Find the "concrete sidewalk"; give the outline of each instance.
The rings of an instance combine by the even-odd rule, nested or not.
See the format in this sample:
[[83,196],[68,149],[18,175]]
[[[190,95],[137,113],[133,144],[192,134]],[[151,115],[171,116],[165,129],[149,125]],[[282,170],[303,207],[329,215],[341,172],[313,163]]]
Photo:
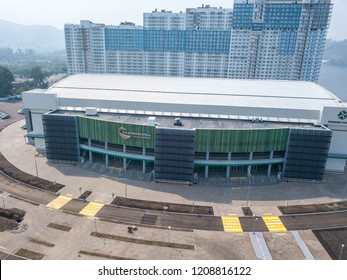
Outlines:
[[67,185],[60,192],[64,194],[69,194],[76,198],[87,189],[93,192],[88,198],[89,201],[98,201],[109,204],[115,196],[120,196],[139,199],[201,205],[213,206],[215,215],[227,215],[232,214],[243,215],[241,207],[249,205],[255,215],[280,215],[277,206],[282,205],[307,204],[329,202],[339,200],[343,192],[344,185],[347,180],[347,174],[327,174],[324,181],[320,183],[286,182],[274,185],[262,186],[252,186],[248,192],[248,187],[235,187],[200,184],[190,186],[184,185],[137,181],[126,179],[116,179],[105,176],[100,172],[88,170],[77,165],[48,163],[45,157],[37,153],[33,146],[26,144],[24,136],[26,132],[20,128],[24,123],[24,119],[5,128],[0,134],[0,151],[10,162],[23,171],[36,176],[36,171],[40,177]]

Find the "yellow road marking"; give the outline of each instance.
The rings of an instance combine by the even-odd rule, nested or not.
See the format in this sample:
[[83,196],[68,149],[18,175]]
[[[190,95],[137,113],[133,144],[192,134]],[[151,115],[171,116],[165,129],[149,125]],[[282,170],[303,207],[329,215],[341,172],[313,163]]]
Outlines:
[[270,232],[287,232],[287,230],[278,216],[262,216],[263,219],[267,227]]
[[48,204],[46,206],[50,208],[56,209],[60,209],[62,207],[71,200],[74,197],[70,196],[61,195],[55,199]]
[[221,217],[225,233],[226,232],[243,232],[242,227],[239,220],[238,216],[234,215],[232,216],[223,216]]
[[81,214],[90,217],[94,217],[97,213],[104,205],[103,203],[99,202],[90,202],[86,207],[79,212]]

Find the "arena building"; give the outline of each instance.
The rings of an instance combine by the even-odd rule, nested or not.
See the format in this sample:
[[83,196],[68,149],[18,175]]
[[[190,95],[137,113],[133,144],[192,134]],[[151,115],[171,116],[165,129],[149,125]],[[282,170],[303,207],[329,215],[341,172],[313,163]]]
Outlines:
[[193,182],[202,177],[222,176],[227,178],[263,175],[300,179],[322,180],[326,171],[343,172],[346,167],[347,150],[347,105],[330,92],[315,83],[300,81],[279,81],[239,80],[116,75],[104,74],[81,74],[70,76],[54,85],[47,90],[32,90],[22,94],[28,132],[26,136],[28,140],[33,140],[37,149],[45,150],[48,161],[78,162],[91,161],[103,161],[106,166],[141,169],[145,173],[153,173],[156,181],[163,180]]

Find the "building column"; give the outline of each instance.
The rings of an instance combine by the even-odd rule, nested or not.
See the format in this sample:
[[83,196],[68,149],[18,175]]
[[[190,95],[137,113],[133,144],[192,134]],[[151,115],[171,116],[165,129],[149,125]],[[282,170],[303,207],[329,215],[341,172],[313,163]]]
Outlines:
[[[92,164],[93,160],[93,156],[92,151],[89,151],[89,160]],[[91,139],[88,139],[88,146],[91,147]]]
[[[105,157],[105,164],[107,168],[109,165],[109,155],[106,154]],[[108,148],[108,144],[109,143],[105,142],[105,149],[107,152]]]
[[[126,158],[123,158],[123,168],[125,171],[127,164]],[[123,145],[123,153],[126,153],[126,145]]]
[[[269,176],[271,175],[272,164],[270,164],[268,165],[267,176]],[[271,151],[270,154],[270,159],[274,159],[273,158],[274,151]]]
[[[227,180],[230,176],[230,166],[227,166],[226,175]],[[232,160],[231,159],[231,152],[228,152],[228,161]]]
[[[146,162],[144,159],[142,163],[143,163],[143,173],[146,173]],[[147,148],[143,147],[143,153],[142,153],[144,157],[146,154],[146,149]]]
[[[208,171],[209,167],[207,164],[205,167],[205,178],[208,178]],[[206,152],[206,160],[209,160],[209,152]]]
[[[251,176],[251,165],[248,165],[247,171],[247,175],[248,177]],[[249,156],[249,160],[252,160],[253,158],[253,152],[250,152]]]

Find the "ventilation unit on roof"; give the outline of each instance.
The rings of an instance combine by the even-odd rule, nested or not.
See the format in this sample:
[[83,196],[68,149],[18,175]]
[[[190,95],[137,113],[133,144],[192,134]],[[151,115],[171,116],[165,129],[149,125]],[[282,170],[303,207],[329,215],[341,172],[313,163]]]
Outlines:
[[181,119],[179,118],[175,118],[174,126],[182,126],[183,125]]
[[85,114],[88,116],[96,116],[97,114],[97,108],[93,107],[89,107],[85,109]]
[[147,121],[147,125],[151,126],[155,126],[156,122],[156,117],[151,116],[153,117],[148,117]]

